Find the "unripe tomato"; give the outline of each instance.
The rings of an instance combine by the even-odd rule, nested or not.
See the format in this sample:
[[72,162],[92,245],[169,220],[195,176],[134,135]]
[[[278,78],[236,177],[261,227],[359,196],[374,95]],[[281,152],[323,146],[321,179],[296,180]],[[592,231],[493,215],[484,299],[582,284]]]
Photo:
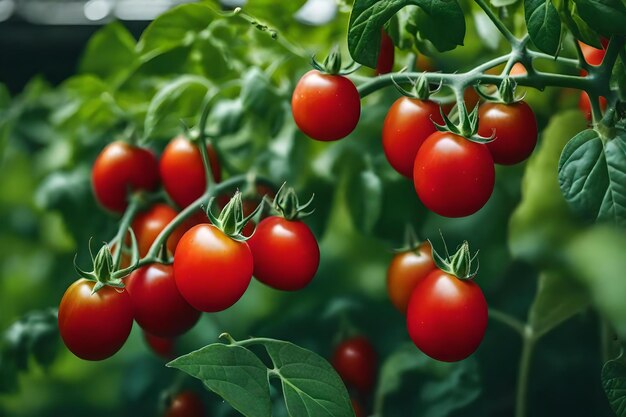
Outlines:
[[307,225],[298,220],[289,220],[276,216],[270,216],[259,223],[254,234],[248,242],[254,258],[254,277],[269,286],[280,290],[291,291],[299,290],[307,286],[314,276],[319,265],[320,255],[318,244],[313,234]]
[[473,280],[463,280],[437,269],[418,282],[412,293],[407,312],[407,325],[410,337],[418,348],[427,355],[438,360],[448,362],[459,361],[469,356],[478,348],[485,334],[488,317],[488,307],[480,287]]
[[126,288],[131,297],[133,306],[135,319],[141,328],[153,335],[160,337],[174,337],[180,335],[193,327],[200,317],[200,312],[189,305],[181,295],[176,285],[171,265],[154,264],[134,270],[127,280]]
[[417,249],[396,254],[390,264],[387,273],[387,288],[390,299],[393,304],[400,312],[405,313],[412,291],[419,281],[437,268],[432,257],[432,248],[429,242],[425,240]]
[[520,162],[528,158],[536,146],[538,132],[535,116],[531,108],[523,101],[509,104],[490,102],[482,104],[479,109],[479,121],[478,134],[484,137],[489,137],[495,133],[495,140],[486,144],[495,163],[506,165],[512,165]]
[[205,408],[204,404],[197,394],[191,391],[186,391],[175,396],[166,411],[163,417],[205,417]]
[[355,85],[346,77],[339,75],[324,74],[316,70],[311,70],[301,78],[295,88],[292,98],[292,111],[294,119],[300,130],[313,139],[323,141],[332,141],[340,139],[348,135],[355,129],[360,117],[360,97]]
[[376,74],[378,75],[390,73],[393,69],[395,53],[395,49],[393,41],[391,37],[381,28],[381,44],[376,67]]
[[155,336],[144,331],[143,333],[145,342],[151,349],[155,354],[164,359],[169,360],[173,359],[175,356],[175,351],[176,339],[172,338],[164,338]]
[[87,360],[103,360],[113,355],[123,346],[129,335],[133,324],[133,309],[131,300],[126,290],[105,286],[94,294],[90,294],[96,282],[80,279],[72,284],[66,291],[61,300],[58,313],[58,323],[61,337],[68,349],[78,357]]
[[[186,207],[203,195],[206,188],[206,178],[201,153],[196,145],[183,136],[178,136],[170,141],[164,150],[159,163],[159,170],[164,187],[168,194],[177,205],[182,208]],[[212,173],[216,182],[221,181],[221,171],[216,152],[211,145],[207,143],[207,150]]]
[[[588,122],[592,122],[592,113],[591,104],[589,96],[585,91],[581,91],[579,100],[578,104],[579,108],[583,113]],[[599,97],[600,108],[604,112],[607,106],[607,101],[605,97]]]
[[481,209],[489,199],[493,191],[495,182],[495,170],[492,157],[486,145],[473,142],[450,132],[436,132],[429,136],[420,148],[416,156],[414,168],[414,185],[419,198],[426,207],[437,214],[448,217],[462,217],[470,215]]
[[367,338],[360,336],[347,339],[337,346],[332,357],[332,364],[346,385],[352,386],[365,395],[369,394],[373,387],[377,371],[377,355],[373,347]]
[[388,161],[396,171],[408,178],[412,177],[415,158],[418,150],[427,137],[436,131],[433,121],[443,125],[443,119],[440,112],[438,103],[430,100],[423,100],[406,97],[401,97],[391,106],[384,121],[382,137],[384,151]]
[[106,146],[95,160],[92,171],[92,185],[96,199],[103,207],[113,212],[123,212],[127,206],[128,191],[147,190],[152,190],[156,188],[159,181],[157,161],[153,153],[146,149],[137,147],[121,141],[116,141]]
[[245,292],[251,280],[253,269],[253,256],[247,243],[234,240],[212,225],[208,224],[201,224],[194,227],[184,234],[179,242],[174,259],[174,275],[178,289],[185,300],[198,310],[206,312],[215,312],[223,310],[234,304]]

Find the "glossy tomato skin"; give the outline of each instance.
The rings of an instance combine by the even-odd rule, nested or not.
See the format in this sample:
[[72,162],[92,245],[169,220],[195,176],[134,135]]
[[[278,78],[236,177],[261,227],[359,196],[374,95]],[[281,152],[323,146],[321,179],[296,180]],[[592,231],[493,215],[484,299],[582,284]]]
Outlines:
[[171,403],[165,413],[163,417],[205,417],[206,413],[204,404],[197,394],[191,391],[184,391],[173,398]]
[[164,338],[152,335],[144,331],[143,333],[145,342],[155,354],[162,358],[166,360],[170,360],[175,358],[176,339],[172,338]]
[[190,229],[180,240],[174,260],[174,274],[177,286],[184,299],[192,306],[198,310],[206,312],[215,312],[224,310],[234,304],[245,292],[251,280],[253,269],[253,256],[247,243],[233,240],[211,224],[201,224]]
[[420,148],[416,156],[414,168],[414,185],[419,198],[426,207],[437,214],[448,217],[462,217],[470,215],[481,209],[489,199],[493,190],[495,182],[495,170],[492,157],[486,145],[472,142],[458,135],[448,132],[436,132],[429,136]]
[[154,336],[171,338],[182,334],[194,326],[200,316],[200,312],[187,303],[178,290],[173,273],[172,265],[153,264],[134,270],[126,281],[126,288],[131,297],[135,319],[141,328]]
[[394,169],[402,175],[408,178],[412,178],[415,157],[420,147],[427,137],[436,131],[433,121],[440,124],[444,124],[440,112],[438,103],[428,100],[423,100],[406,97],[401,97],[391,106],[384,120],[382,138],[383,148],[388,161]]
[[123,345],[129,336],[133,322],[133,309],[131,300],[126,290],[105,286],[94,294],[90,294],[96,282],[80,279],[72,284],[66,291],[61,300],[58,313],[58,323],[61,337],[68,349],[78,357],[87,360],[103,360],[115,354]]
[[346,385],[354,387],[363,395],[369,394],[373,388],[377,371],[377,355],[372,345],[368,339],[361,336],[357,336],[344,341],[336,347],[332,359],[332,364]]
[[[160,174],[164,187],[168,194],[177,205],[182,208],[186,207],[199,198],[204,192],[206,188],[206,179],[200,151],[196,145],[182,135],[171,140],[165,148],[160,160],[159,167]],[[216,182],[221,181],[221,170],[216,153],[211,145],[207,143],[207,150],[213,176]]]
[[441,361],[452,362],[464,359],[473,353],[479,346],[484,336],[486,330],[488,317],[488,307],[480,287],[474,282],[470,280],[463,280],[439,270],[435,270],[417,284],[412,294],[407,311],[407,325],[410,337],[418,348],[430,357]]
[[389,35],[381,28],[381,44],[376,67],[376,74],[379,75],[390,73],[393,69],[395,54],[395,49],[393,41]]
[[432,248],[429,242],[425,241],[415,250],[398,253],[394,256],[389,266],[387,273],[387,289],[392,304],[401,312],[405,314],[412,291],[419,281],[425,277],[431,272],[437,268],[432,257]]
[[478,133],[484,137],[489,137],[495,133],[495,140],[486,144],[495,163],[505,165],[512,165],[523,161],[529,157],[536,146],[538,130],[534,113],[527,103],[521,101],[509,104],[490,102],[482,104],[479,109],[479,122]]
[[[579,100],[578,104],[579,108],[583,113],[588,122],[592,122],[592,113],[591,104],[589,96],[585,91],[581,91]],[[605,111],[607,106],[607,102],[605,97],[600,97],[599,99],[600,107],[603,112]]]
[[289,220],[276,216],[271,216],[259,222],[254,234],[248,242],[254,258],[254,277],[268,286],[281,290],[290,291],[300,290],[308,285],[313,278],[319,265],[320,253],[316,239],[307,225],[298,220]]
[[95,196],[100,205],[110,211],[120,213],[124,211],[128,203],[127,199],[129,190],[133,191],[142,190],[154,190],[159,183],[158,164],[154,155],[151,151],[120,141],[115,141],[106,146],[97,157],[93,166],[91,180]]
[[[174,209],[167,205],[162,203],[157,203],[146,211],[138,214],[132,222],[132,228],[137,240],[140,257],[146,256],[152,244],[156,239],[160,233],[178,214]],[[199,212],[198,216],[192,216],[173,231],[167,240],[167,247],[170,253],[174,254],[179,240],[187,230],[198,223],[198,218],[203,214]],[[127,239],[127,244],[130,244],[130,239]]]
[[302,77],[296,86],[292,98],[292,111],[294,119],[300,130],[313,139],[321,141],[332,141],[340,139],[351,133],[357,125],[360,115],[360,97],[356,88],[352,81],[340,75],[334,75],[324,74],[316,70],[311,70]]

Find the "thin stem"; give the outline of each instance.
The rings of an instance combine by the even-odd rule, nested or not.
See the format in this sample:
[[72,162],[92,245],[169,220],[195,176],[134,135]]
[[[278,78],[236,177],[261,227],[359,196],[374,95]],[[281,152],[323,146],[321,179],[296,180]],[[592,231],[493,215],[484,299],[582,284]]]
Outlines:
[[124,246],[124,238],[134,218],[142,205],[143,201],[137,194],[131,196],[130,201],[124,214],[121,220],[116,234],[111,243],[117,244],[113,258],[114,269],[118,271]]
[[568,66],[575,68],[580,68],[581,65],[578,59],[568,58],[559,56],[555,57],[551,55],[536,51],[532,50],[527,50],[526,54],[533,59],[543,59],[552,61],[563,65]]
[[509,327],[514,330],[518,333],[523,337],[526,331],[524,323],[516,318],[508,314],[496,309],[490,308],[489,311],[489,317],[494,320],[499,322]]
[[215,179],[213,175],[207,149],[207,144],[206,127],[211,107],[211,101],[215,98],[217,94],[216,90],[210,90],[206,96],[198,127],[199,131],[197,141],[197,145],[201,154],[206,180],[206,189],[209,190],[215,185]]
[[535,340],[533,337],[529,327],[526,327],[527,330],[524,334],[521,357],[520,358],[518,375],[515,412],[515,417],[526,417],[527,413],[527,405],[528,385],[530,372],[530,368],[533,350],[534,350]]
[[520,42],[513,34],[505,25],[493,11],[485,1],[481,0],[475,0],[476,2],[487,15],[504,37],[510,44],[515,45]]
[[601,107],[599,102],[599,98],[597,95],[588,93],[588,99],[589,97],[591,107],[593,124],[597,124],[602,118],[602,112]]

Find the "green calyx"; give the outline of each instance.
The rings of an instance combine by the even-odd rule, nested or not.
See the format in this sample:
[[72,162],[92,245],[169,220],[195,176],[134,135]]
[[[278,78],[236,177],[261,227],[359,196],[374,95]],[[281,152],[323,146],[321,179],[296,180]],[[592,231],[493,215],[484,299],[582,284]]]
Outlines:
[[334,46],[329,54],[323,63],[318,62],[314,55],[311,59],[311,65],[317,70],[323,73],[333,75],[347,75],[357,70],[360,66],[356,62],[352,61],[352,63],[346,67],[342,68],[342,61],[341,54],[338,47]]
[[407,252],[418,252],[420,247],[423,242],[418,238],[417,234],[414,229],[410,224],[407,224],[405,230],[403,246],[394,250],[394,252],[400,253]]
[[462,136],[473,142],[484,144],[493,141],[495,137],[495,132],[489,137],[483,137],[477,134],[478,128],[478,105],[475,106],[471,113],[468,113],[465,103],[461,102],[457,104],[459,115],[459,124],[454,124],[440,107],[440,112],[445,124],[441,125],[434,122],[433,123],[438,131],[449,132]]
[[248,239],[248,237],[242,236],[241,232],[249,220],[256,215],[263,206],[263,202],[249,215],[244,218],[243,211],[242,195],[240,191],[236,191],[236,192],[217,217],[211,212],[210,208],[215,198],[211,199],[208,207],[206,213],[213,225],[219,229],[225,234],[233,239],[240,241],[244,241]]
[[403,95],[410,98],[424,100],[428,100],[431,94],[435,94],[441,88],[441,84],[438,88],[431,92],[430,89],[430,85],[427,78],[425,74],[421,74],[412,84],[410,91],[402,87],[392,78],[392,82],[393,82],[397,90]]
[[283,184],[276,195],[272,205],[273,209],[282,215],[286,220],[296,220],[307,216],[313,213],[314,209],[306,211],[311,205],[314,199],[314,195],[304,204],[300,204],[299,200],[295,191],[292,187],[287,187]]
[[488,101],[501,103],[508,104],[512,104],[523,100],[523,96],[517,98],[516,94],[517,83],[513,79],[507,76],[502,80],[495,94],[488,94],[483,91],[479,86],[476,90],[480,97]]
[[[433,259],[437,267],[443,271],[452,275],[462,280],[470,280],[474,279],[478,272],[479,267],[479,263],[477,259],[478,252],[471,254],[468,242],[464,241],[454,254],[450,256],[444,239],[445,258],[441,257],[435,250],[433,245]],[[475,260],[476,267],[473,266]]]
[[[105,286],[109,286],[119,288],[125,288],[122,279],[131,273],[136,267],[139,260],[139,253],[136,238],[131,228],[130,232],[132,244],[131,249],[132,253],[131,266],[120,270],[117,270],[109,245],[106,243],[101,247],[94,258],[90,241],[89,249],[91,260],[93,267],[93,271],[86,271],[80,268],[76,262],[76,256],[74,259],[74,267],[79,276],[85,279],[96,282],[91,294],[95,293]],[[121,245],[118,250],[122,250]]]

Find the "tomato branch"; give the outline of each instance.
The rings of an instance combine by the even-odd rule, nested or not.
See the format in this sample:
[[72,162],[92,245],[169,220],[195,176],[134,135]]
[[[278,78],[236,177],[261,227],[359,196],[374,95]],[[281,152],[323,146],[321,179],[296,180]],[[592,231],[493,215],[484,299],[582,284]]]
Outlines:
[[485,1],[481,0],[474,0],[481,8],[508,42],[512,45],[516,45],[520,42],[499,18],[493,11]]
[[523,322],[508,314],[496,309],[490,308],[488,311],[490,318],[503,324],[514,330],[518,333],[523,337],[527,328]]

